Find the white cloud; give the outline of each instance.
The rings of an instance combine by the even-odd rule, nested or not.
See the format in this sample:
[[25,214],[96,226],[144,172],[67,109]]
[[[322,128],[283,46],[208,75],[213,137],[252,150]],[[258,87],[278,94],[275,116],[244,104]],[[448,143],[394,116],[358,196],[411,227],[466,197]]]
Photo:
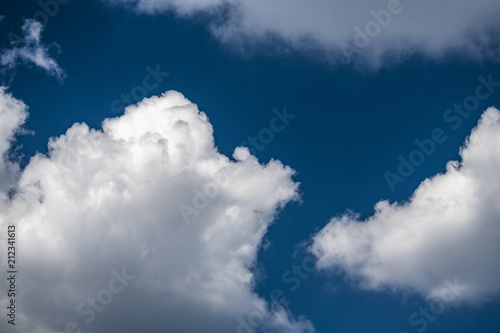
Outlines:
[[[273,159],[264,166],[242,148],[236,148],[233,161],[220,154],[214,146],[212,127],[206,115],[180,93],[170,91],[159,97],[152,97],[127,108],[123,116],[105,120],[101,130],[90,129],[86,124],[74,124],[65,134],[49,141],[49,155],[35,155],[22,172],[15,197],[10,200],[3,198],[0,213],[1,230],[7,230],[7,224],[17,224],[18,266],[18,320],[16,328],[24,332],[63,332],[67,321],[73,321],[85,332],[236,332],[238,317],[245,318],[257,308],[264,314],[261,329],[285,329],[290,332],[313,332],[312,323],[302,318],[294,319],[284,308],[273,308],[252,292],[253,276],[250,270],[255,261],[262,238],[278,212],[286,203],[297,198],[298,184],[292,180],[294,170]],[[210,203],[187,225],[178,209],[181,204],[192,205],[196,190],[202,190],[223,174],[225,181],[218,189],[218,193],[210,192]],[[22,122],[24,105],[3,92],[2,98],[10,102],[5,109],[14,114],[6,137],[11,136],[14,125]],[[122,292],[113,295],[107,291],[118,286],[109,283],[123,268],[128,275],[134,276]],[[106,293],[113,296],[113,301],[95,310],[93,319],[87,297],[97,297],[106,300]],[[3,319],[0,326],[2,332],[13,332]],[[4,309],[8,300],[4,292],[0,297],[1,305]],[[7,290],[7,279],[1,278],[0,289]],[[0,249],[0,261],[7,256],[5,246]],[[0,234],[0,243],[6,244],[6,231]],[[83,317],[75,312],[80,305]],[[2,113],[2,122],[10,115]]]
[[11,94],[6,93],[6,87],[0,87],[0,171],[0,191],[4,196],[10,188],[16,185],[16,179],[19,175],[19,169],[18,165],[9,161],[8,153],[16,133],[27,118],[26,105],[20,101],[13,98]]
[[500,293],[500,263],[498,259],[500,248],[500,182],[498,171],[500,167],[500,111],[490,107],[483,115],[461,151],[462,162],[448,162],[446,171],[422,182],[407,203],[390,203],[385,201],[377,202],[375,214],[361,222],[356,215],[350,214],[334,218],[316,235],[311,249],[318,258],[318,267],[322,269],[336,269],[346,273],[348,278],[355,280],[364,288],[381,289],[412,290],[429,297],[439,296],[444,280],[456,281],[468,287],[460,296],[462,302],[481,303]]
[[[348,60],[353,61],[358,65],[376,68],[404,60],[408,56],[419,54],[439,61],[448,55],[464,56],[477,60],[486,58],[496,60],[500,54],[500,42],[498,33],[500,25],[496,15],[500,10],[500,3],[496,0],[475,1],[425,0],[414,1],[402,0],[351,1],[329,0],[277,0],[273,1],[259,0],[186,0],[103,0],[108,2],[126,4],[141,12],[152,13],[160,13],[172,10],[185,17],[201,11],[213,13],[213,18],[210,28],[219,39],[233,47],[248,50],[264,41],[266,50],[282,51],[290,48],[302,51],[319,50],[330,63],[344,63]],[[361,36],[355,44],[356,26],[364,32],[368,23],[368,38]],[[359,52],[355,55],[348,51],[346,57],[343,50],[347,44],[353,47],[357,45]],[[391,17],[379,17],[380,25],[371,11],[378,13],[384,11]],[[276,35],[282,41],[276,45]]]
[[43,27],[41,23],[31,19],[27,19],[22,27],[24,38],[19,42],[21,46],[13,46],[12,48],[2,50],[0,54],[0,61],[1,65],[8,69],[12,69],[19,65],[19,63],[26,64],[33,64],[45,70],[48,74],[56,77],[60,80],[64,79],[66,75],[64,71],[49,54],[49,47],[41,42],[41,34],[43,30]]

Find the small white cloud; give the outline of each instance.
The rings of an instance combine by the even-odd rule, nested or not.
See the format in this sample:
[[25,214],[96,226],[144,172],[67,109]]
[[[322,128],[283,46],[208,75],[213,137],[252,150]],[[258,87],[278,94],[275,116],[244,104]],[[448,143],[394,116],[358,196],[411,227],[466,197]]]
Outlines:
[[318,267],[322,269],[334,268],[344,272],[350,278],[359,282],[361,287],[372,289],[391,289],[415,291],[429,297],[437,296],[442,290],[444,280],[455,281],[468,287],[459,294],[461,302],[481,303],[499,295],[500,289],[500,262],[497,257],[500,249],[500,165],[500,111],[490,107],[484,113],[460,152],[463,162],[448,162],[446,171],[422,182],[408,202],[399,204],[382,201],[375,206],[376,213],[364,221],[359,221],[357,215],[349,214],[331,220],[313,239],[312,251],[318,258]]
[[66,75],[64,71],[49,54],[49,48],[41,42],[41,35],[43,28],[42,24],[32,19],[27,19],[22,27],[24,38],[19,42],[21,46],[15,46],[9,49],[2,50],[0,54],[0,62],[6,69],[12,69],[20,64],[33,64],[45,70],[48,74],[56,77],[60,80],[64,79]]
[[362,1],[318,0],[209,0],[102,0],[109,2],[129,5],[140,11],[152,14],[173,11],[182,16],[188,16],[201,11],[211,13],[213,18],[209,26],[215,36],[228,45],[241,50],[258,49],[265,45],[265,51],[271,50],[282,52],[290,49],[319,52],[327,61],[336,64],[352,61],[357,65],[375,68],[401,61],[415,54],[434,59],[440,60],[449,55],[462,56],[474,59],[490,59],[497,60],[500,53],[498,34],[500,24],[496,14],[500,11],[500,2],[496,0],[450,2],[446,0],[424,1],[388,0]]
[[[64,135],[50,140],[48,155],[35,155],[20,175],[15,197],[0,197],[0,227],[6,231],[9,224],[16,224],[19,250],[17,254],[20,267],[17,302],[24,305],[17,309],[19,332],[62,332],[71,320],[83,331],[104,332],[142,331],[155,332],[236,332],[241,317],[247,326],[249,314],[257,313],[258,327],[264,331],[313,332],[312,323],[302,318],[295,319],[282,308],[273,308],[253,292],[253,275],[251,269],[266,231],[284,205],[297,198],[298,184],[292,180],[295,171],[276,160],[262,165],[242,147],[234,151],[241,159],[234,161],[219,153],[214,145],[213,129],[206,115],[180,93],[170,91],[159,97],[152,97],[127,108],[123,116],[104,120],[101,130],[90,129],[86,124],[74,124]],[[0,95],[2,134],[0,142],[5,151],[15,129],[26,116],[24,104],[2,91]],[[123,271],[130,277],[123,292],[115,293],[119,285],[109,284],[112,278]],[[189,224],[179,209],[183,205],[190,207]],[[0,331],[11,332],[6,320],[1,320]],[[7,293],[0,294],[0,305],[6,308]],[[1,278],[0,289],[7,290],[8,279]],[[0,257],[7,258],[5,246],[0,248]],[[0,234],[0,243],[6,244],[6,232]],[[96,297],[96,310],[90,303]]]
[[21,126],[27,118],[28,114],[26,105],[22,102],[14,98],[11,94],[7,93],[5,87],[0,87],[0,171],[0,193],[5,194],[8,189],[13,186],[16,186],[16,180],[19,176],[19,169],[18,165],[9,161],[7,154],[14,139],[15,134],[19,132]]

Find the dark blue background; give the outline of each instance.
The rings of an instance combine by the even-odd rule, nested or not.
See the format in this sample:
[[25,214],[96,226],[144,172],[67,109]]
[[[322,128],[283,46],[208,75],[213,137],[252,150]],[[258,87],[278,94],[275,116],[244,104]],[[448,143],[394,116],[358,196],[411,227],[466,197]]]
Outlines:
[[[500,106],[500,93],[496,93],[455,131],[442,118],[444,111],[473,93],[478,83],[476,76],[491,74],[500,81],[500,65],[467,62],[456,59],[442,63],[427,62],[416,57],[403,64],[375,72],[362,72],[346,66],[334,68],[300,55],[243,57],[220,45],[205,28],[204,19],[181,20],[171,15],[155,16],[136,15],[127,9],[107,6],[98,1],[73,0],[60,8],[59,13],[49,20],[43,35],[44,43],[56,42],[62,52],[55,58],[68,75],[63,84],[36,68],[20,68],[11,83],[9,77],[2,78],[15,97],[22,99],[29,106],[30,117],[25,127],[36,132],[34,136],[18,137],[25,164],[37,151],[46,153],[48,137],[61,135],[75,122],[84,122],[97,129],[105,118],[120,115],[110,107],[113,101],[143,82],[147,66],[171,73],[148,96],[173,89],[181,92],[209,116],[215,131],[215,140],[221,152],[230,156],[237,145],[269,124],[273,108],[281,109],[286,105],[288,112],[298,116],[257,155],[263,163],[274,157],[298,171],[295,180],[300,182],[303,202],[288,205],[265,238],[271,245],[259,253],[257,292],[267,299],[274,288],[283,290],[293,313],[307,315],[320,333],[347,332],[416,332],[416,327],[409,327],[408,317],[424,303],[420,296],[357,290],[340,275],[316,274],[304,280],[296,291],[289,290],[292,284],[283,282],[282,275],[306,256],[304,243],[333,217],[349,210],[360,213],[362,218],[372,214],[374,204],[383,198],[393,201],[407,200],[422,180],[444,170],[447,161],[459,158],[458,150],[486,107],[492,105]],[[464,307],[447,311],[430,324],[426,332],[500,332],[500,301],[477,308]],[[444,128],[449,138],[402,184],[397,184],[393,193],[382,176],[386,170],[396,172],[398,155],[406,156],[416,148],[413,140],[428,138],[435,127]],[[31,17],[41,9],[35,1],[2,0],[0,11],[8,16],[0,23],[2,47],[8,46],[7,33],[14,31],[19,35],[23,17]]]

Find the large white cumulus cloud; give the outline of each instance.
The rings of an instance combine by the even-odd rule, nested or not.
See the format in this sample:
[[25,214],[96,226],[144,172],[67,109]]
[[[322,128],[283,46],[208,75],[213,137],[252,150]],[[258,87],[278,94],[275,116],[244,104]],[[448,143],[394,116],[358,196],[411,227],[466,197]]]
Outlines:
[[[389,0],[359,1],[323,0],[209,0],[104,0],[113,3],[126,4],[142,12],[155,13],[174,11],[183,17],[202,12],[208,12],[213,14],[210,28],[221,40],[233,46],[245,47],[278,38],[285,42],[274,46],[266,43],[266,49],[282,50],[290,47],[297,50],[319,50],[325,54],[327,60],[334,63],[344,63],[348,61],[355,61],[357,65],[377,67],[403,60],[407,56],[418,54],[435,59],[441,59],[448,55],[465,56],[476,60],[486,58],[493,59],[500,54],[500,37],[498,33],[500,25],[496,15],[500,10],[500,3],[495,0],[472,1],[426,0]],[[368,37],[356,37],[356,26]],[[357,47],[357,53],[351,53],[353,45]],[[346,45],[350,45],[349,51],[345,52]]]
[[[310,332],[314,330],[308,320],[295,319],[283,308],[272,307],[252,292],[253,276],[251,272],[261,240],[280,208],[297,197],[298,184],[292,180],[294,170],[274,160],[263,166],[243,148],[236,148],[233,161],[219,153],[214,145],[212,126],[204,113],[178,92],[170,91],[159,97],[152,97],[127,108],[123,116],[105,120],[101,130],[90,129],[86,124],[74,124],[65,134],[50,140],[48,155],[35,155],[21,174],[13,198],[2,197],[4,208],[0,213],[1,230],[7,230],[7,225],[15,224],[17,229],[19,306],[17,329],[21,332],[62,332],[70,320],[85,332],[236,332],[238,316],[244,318],[257,308],[264,315],[260,328],[270,330],[287,328],[291,332]],[[2,91],[0,98],[7,101],[0,117],[11,124],[0,137],[2,145],[25,116],[24,105]],[[194,195],[215,179],[223,179],[217,191],[210,192],[210,201],[187,224],[178,208],[182,205],[193,206]],[[123,291],[113,294],[121,283],[115,280],[118,273],[130,276]],[[14,332],[4,319],[0,325],[2,332]],[[99,306],[90,315],[92,298],[96,298]],[[5,293],[0,296],[1,307],[5,308],[7,300]],[[8,280],[1,278],[0,289],[6,290]],[[6,247],[1,247],[0,258],[4,261]],[[6,232],[0,234],[1,243],[6,244]],[[114,297],[108,305],[109,295]]]
[[446,286],[445,280],[457,282],[467,288],[459,292],[460,301],[468,303],[481,303],[497,296],[500,291],[500,262],[497,257],[500,250],[500,111],[490,107],[482,116],[461,151],[462,162],[448,162],[446,171],[422,182],[407,203],[378,202],[375,214],[364,221],[360,221],[353,213],[332,219],[314,238],[312,250],[318,258],[318,267],[322,269],[337,269],[346,273],[348,277],[359,282],[362,287],[374,289],[414,290],[428,297],[439,297]]

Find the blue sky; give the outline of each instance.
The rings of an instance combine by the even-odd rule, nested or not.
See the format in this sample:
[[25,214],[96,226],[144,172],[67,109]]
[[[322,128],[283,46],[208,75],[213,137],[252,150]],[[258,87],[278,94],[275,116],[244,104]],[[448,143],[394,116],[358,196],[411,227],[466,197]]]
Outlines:
[[[1,228],[16,224],[19,264],[16,326],[4,315],[0,325],[2,332],[259,332],[500,332],[498,239],[500,235],[499,122],[500,86],[498,2],[449,4],[445,1],[363,1],[358,4],[336,1],[285,2],[197,0],[5,1],[0,5],[1,120]],[[115,284],[123,268],[132,277],[117,289]],[[6,244],[1,251],[2,277],[6,274]],[[0,297],[3,309],[10,299],[4,291]],[[345,46],[358,49],[346,57]],[[3,277],[0,289],[9,289]]]

